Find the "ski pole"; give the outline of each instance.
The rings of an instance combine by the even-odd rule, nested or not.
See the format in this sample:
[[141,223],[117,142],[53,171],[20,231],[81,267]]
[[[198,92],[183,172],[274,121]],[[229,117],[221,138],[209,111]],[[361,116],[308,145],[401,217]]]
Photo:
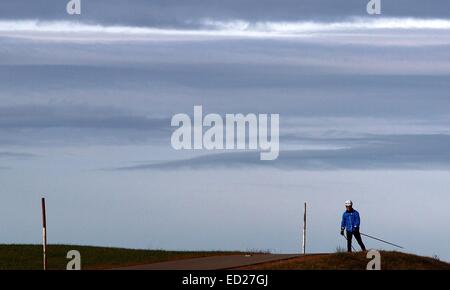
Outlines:
[[374,237],[367,234],[361,233],[360,234],[369,238],[371,238],[387,244],[403,249],[405,248],[399,245],[397,245],[393,243],[391,243],[387,241]]

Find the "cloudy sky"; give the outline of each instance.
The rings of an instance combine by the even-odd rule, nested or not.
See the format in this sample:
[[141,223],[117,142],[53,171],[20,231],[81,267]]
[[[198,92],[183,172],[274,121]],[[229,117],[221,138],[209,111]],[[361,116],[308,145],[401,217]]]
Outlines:
[[[0,0],[0,176],[2,204],[0,215],[0,243],[40,243],[40,196],[48,198],[49,242],[146,248],[247,250],[258,249],[285,252],[299,251],[301,210],[304,200],[310,205],[309,250],[315,252],[333,251],[346,242],[338,235],[344,199],[352,199],[362,216],[362,231],[404,245],[407,251],[450,260],[449,204],[450,154],[450,1],[382,1],[382,16],[367,16],[365,0],[327,1],[307,0],[256,0],[122,1],[112,0],[82,1],[82,15],[67,16],[64,1]],[[205,113],[280,113],[281,154],[275,162],[259,161],[259,152],[174,151],[170,144],[170,118],[177,113],[193,114],[193,105],[202,105]],[[391,249],[367,239],[368,247]]]

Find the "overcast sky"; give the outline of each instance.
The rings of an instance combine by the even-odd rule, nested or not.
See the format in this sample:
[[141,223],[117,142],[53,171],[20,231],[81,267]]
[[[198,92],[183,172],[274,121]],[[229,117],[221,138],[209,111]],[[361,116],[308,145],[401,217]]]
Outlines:
[[[145,248],[183,249],[268,249],[278,252],[299,251],[301,207],[305,200],[311,205],[310,250],[317,252],[333,251],[345,243],[339,235],[340,218],[345,199],[353,199],[362,216],[362,231],[404,245],[408,251],[450,260],[449,204],[450,156],[450,1],[382,1],[382,16],[366,15],[366,1],[289,1],[250,0],[230,1],[82,1],[82,16],[70,16],[65,13],[65,1],[0,1],[0,178],[3,209],[0,213],[1,243],[36,243],[40,242],[39,199],[43,194],[48,200],[49,242],[54,243],[74,243]],[[275,162],[261,162],[257,152],[236,152],[174,151],[170,144],[170,118],[177,113],[193,114],[193,105],[202,105],[205,113],[280,113],[281,154]],[[369,247],[388,248],[373,241],[366,241]]]
[[[189,21],[194,21],[204,18],[210,18],[218,20],[241,19],[254,21],[339,20],[349,16],[366,16],[366,0],[348,0],[344,1],[326,0],[280,0],[276,1],[270,0],[190,0],[186,1],[168,0],[135,0],[130,3],[125,1],[117,0],[98,0],[92,1],[82,0],[82,15],[78,20],[89,21],[105,24],[126,24],[136,26],[183,26]],[[1,0],[0,18],[8,19],[73,20],[65,12],[65,6],[68,1],[52,0],[35,0],[31,2],[26,0],[7,1]],[[445,0],[432,0],[428,1],[412,0],[397,0],[393,1],[382,1],[382,15],[388,17],[448,18],[448,12],[450,8],[450,3]]]

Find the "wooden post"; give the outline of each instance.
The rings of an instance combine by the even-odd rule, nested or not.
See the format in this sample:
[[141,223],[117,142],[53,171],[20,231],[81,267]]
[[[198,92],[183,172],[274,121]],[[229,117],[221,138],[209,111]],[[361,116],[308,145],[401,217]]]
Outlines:
[[43,229],[42,233],[43,237],[43,269],[46,270],[47,268],[47,242],[46,223],[46,215],[45,202],[45,198],[42,198],[41,200],[42,214],[42,221]]
[[306,254],[306,232],[307,214],[306,212],[307,208],[307,204],[305,201],[304,206],[304,213],[303,226],[303,230],[302,247],[302,254]]

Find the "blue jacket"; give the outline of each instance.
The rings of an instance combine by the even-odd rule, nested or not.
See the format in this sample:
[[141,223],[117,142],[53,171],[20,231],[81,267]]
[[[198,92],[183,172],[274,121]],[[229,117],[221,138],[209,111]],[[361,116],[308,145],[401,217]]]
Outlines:
[[356,230],[354,229],[359,229],[360,223],[360,217],[358,211],[357,211],[353,209],[352,210],[351,212],[346,211],[343,213],[341,225],[341,229],[346,229],[346,231],[353,232]]

